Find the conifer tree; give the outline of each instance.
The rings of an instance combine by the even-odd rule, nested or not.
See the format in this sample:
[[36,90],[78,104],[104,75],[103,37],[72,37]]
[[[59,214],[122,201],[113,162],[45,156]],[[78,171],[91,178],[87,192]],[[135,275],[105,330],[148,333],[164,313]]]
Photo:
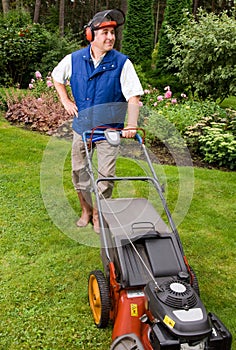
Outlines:
[[132,62],[136,64],[140,64],[152,58],[151,57],[154,45],[154,29],[153,6],[153,0],[128,0],[128,10],[126,20],[125,28],[123,34],[122,48],[122,52],[128,55]]
[[166,31],[166,27],[171,26],[174,30],[180,25],[183,19],[183,12],[186,8],[186,10],[191,11],[191,7],[192,1],[190,0],[182,0],[178,1],[174,0],[167,0],[167,4],[164,15],[164,20],[159,34],[158,43],[158,51],[156,65],[156,75],[164,75],[173,73],[173,68],[172,70],[166,65],[167,61],[167,58],[171,56],[172,50],[172,45],[169,41]]

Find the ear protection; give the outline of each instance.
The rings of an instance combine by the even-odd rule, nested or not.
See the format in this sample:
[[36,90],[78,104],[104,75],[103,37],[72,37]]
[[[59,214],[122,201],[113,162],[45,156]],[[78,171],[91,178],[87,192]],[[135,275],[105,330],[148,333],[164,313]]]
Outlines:
[[84,28],[85,32],[85,36],[88,41],[91,42],[94,40],[94,31],[107,26],[111,26],[115,28],[125,23],[125,16],[123,12],[121,10],[117,9],[111,9],[113,10],[108,10],[97,13],[93,18]]
[[94,29],[88,24],[85,28],[85,34],[86,40],[89,40],[87,41],[92,42],[94,39]]

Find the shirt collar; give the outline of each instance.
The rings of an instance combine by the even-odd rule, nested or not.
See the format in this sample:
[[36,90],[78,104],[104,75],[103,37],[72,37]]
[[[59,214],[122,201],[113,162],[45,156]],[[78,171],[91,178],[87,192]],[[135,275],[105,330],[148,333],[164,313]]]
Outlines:
[[94,68],[97,68],[99,64],[100,64],[104,57],[105,57],[106,53],[104,53],[104,54],[100,56],[98,60],[94,60],[96,59],[93,57],[91,46],[90,49],[90,55],[92,59],[94,66]]

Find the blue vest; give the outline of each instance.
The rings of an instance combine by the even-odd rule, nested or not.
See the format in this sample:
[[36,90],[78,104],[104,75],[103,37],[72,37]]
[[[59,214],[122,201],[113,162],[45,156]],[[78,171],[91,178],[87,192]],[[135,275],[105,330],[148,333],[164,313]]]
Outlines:
[[127,107],[127,103],[121,90],[120,77],[122,69],[127,58],[128,57],[113,49],[106,54],[99,66],[95,69],[90,53],[90,46],[72,53],[72,73],[70,82],[74,99],[76,103],[79,112],[77,117],[74,118],[72,127],[77,133],[82,134],[85,130],[89,130],[95,127],[100,126],[123,128]]

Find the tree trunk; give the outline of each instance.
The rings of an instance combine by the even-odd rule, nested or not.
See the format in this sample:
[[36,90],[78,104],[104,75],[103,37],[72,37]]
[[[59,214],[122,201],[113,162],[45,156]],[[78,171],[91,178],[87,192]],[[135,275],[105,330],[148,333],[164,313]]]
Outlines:
[[6,14],[9,10],[9,0],[2,0],[2,2],[3,14]]
[[60,0],[59,18],[59,28],[60,36],[63,37],[64,35],[64,27],[65,11],[65,0]]
[[193,13],[195,20],[196,18],[197,12],[199,5],[199,0],[194,0],[193,3]]
[[157,4],[156,20],[155,30],[154,41],[154,46],[156,45],[158,37],[158,29],[159,21],[160,9],[160,5],[159,0]]
[[35,3],[34,19],[33,20],[34,23],[38,23],[39,21],[40,10],[41,4],[41,0],[36,0]]
[[[116,31],[116,43],[115,48],[119,51],[121,50],[122,38],[122,32],[124,28],[124,26],[120,26],[122,27],[118,27]],[[126,15],[127,11],[127,6],[128,8],[127,0],[121,0],[120,3],[120,7],[119,7]]]

